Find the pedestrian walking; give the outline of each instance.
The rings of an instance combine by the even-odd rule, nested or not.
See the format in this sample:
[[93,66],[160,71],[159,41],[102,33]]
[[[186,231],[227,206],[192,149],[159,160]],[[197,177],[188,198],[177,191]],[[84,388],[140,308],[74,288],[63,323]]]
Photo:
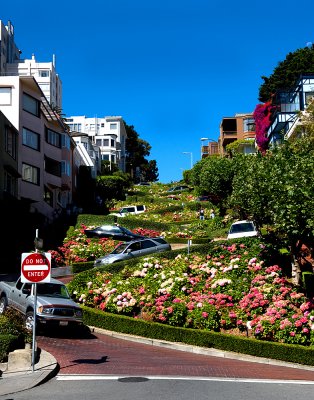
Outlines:
[[211,209],[210,212],[210,217],[211,219],[215,218],[215,214],[213,209]]
[[205,212],[203,208],[202,207],[199,211],[199,218],[200,220],[204,220],[205,218]]

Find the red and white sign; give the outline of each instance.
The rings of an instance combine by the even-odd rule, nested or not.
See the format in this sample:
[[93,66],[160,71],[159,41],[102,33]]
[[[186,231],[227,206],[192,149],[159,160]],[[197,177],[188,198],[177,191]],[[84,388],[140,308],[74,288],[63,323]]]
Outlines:
[[51,253],[22,253],[21,262],[21,281],[24,283],[28,282],[33,283],[46,282],[50,282],[51,276]]

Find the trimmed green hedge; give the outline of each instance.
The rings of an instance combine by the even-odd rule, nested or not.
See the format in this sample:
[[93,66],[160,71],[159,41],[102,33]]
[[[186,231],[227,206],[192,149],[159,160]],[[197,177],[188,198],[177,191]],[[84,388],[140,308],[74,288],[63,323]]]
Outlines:
[[0,362],[4,362],[7,361],[8,354],[16,349],[24,348],[25,344],[24,339],[22,335],[2,334],[0,334]]
[[219,333],[209,331],[175,327],[154,322],[146,321],[125,316],[107,313],[102,311],[86,307],[83,307],[83,318],[86,325],[97,327],[112,331],[140,336],[153,339],[166,340],[172,342],[178,342],[201,347],[212,348],[244,354],[306,365],[314,365],[314,348],[295,345],[290,345],[258,340],[254,338]]

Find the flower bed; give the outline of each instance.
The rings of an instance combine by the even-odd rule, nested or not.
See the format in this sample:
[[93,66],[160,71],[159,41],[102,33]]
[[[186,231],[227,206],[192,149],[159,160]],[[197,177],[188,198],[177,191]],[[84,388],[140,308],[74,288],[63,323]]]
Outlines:
[[[127,315],[139,319],[158,322],[173,326],[239,334],[243,332],[248,333],[258,339],[294,344],[311,345],[314,340],[314,314],[313,303],[307,299],[303,293],[289,282],[278,265],[265,265],[263,259],[264,245],[257,240],[248,240],[243,243],[226,244],[222,243],[211,247],[207,254],[193,254],[189,256],[180,255],[173,259],[152,257],[139,262],[136,268],[125,267],[121,272],[112,274],[108,272],[97,272],[86,284],[85,289],[76,284],[76,278],[70,283],[69,287],[72,292],[77,290],[78,300],[87,306],[112,313]],[[78,280],[81,284],[83,280],[81,276]]]

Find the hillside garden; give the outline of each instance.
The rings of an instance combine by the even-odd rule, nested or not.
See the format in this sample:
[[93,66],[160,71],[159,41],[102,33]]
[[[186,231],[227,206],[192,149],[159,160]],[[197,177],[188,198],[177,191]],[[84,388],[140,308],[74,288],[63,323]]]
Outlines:
[[[228,241],[224,238],[234,217],[233,211],[221,216],[219,207],[209,202],[201,202],[207,216],[204,222],[198,219],[198,211],[201,205],[194,191],[177,193],[173,199],[168,197],[167,186],[155,184],[148,187],[131,189],[125,201],[116,203],[115,209],[127,204],[146,204],[148,210],[143,214],[121,218],[117,222],[130,229],[150,236],[163,235],[171,243],[193,241],[192,251],[188,253],[187,248],[162,255],[135,260],[131,263],[119,263],[99,269],[92,269],[93,259],[111,251],[118,243],[109,239],[88,239],[83,232],[84,227],[90,227],[115,221],[111,215],[80,215],[76,226],[70,228],[62,248],[58,249],[59,264],[83,265],[83,272],[76,274],[69,286],[70,290],[84,307],[92,308],[105,313],[127,316],[135,319],[184,328],[218,332],[276,342],[312,346],[314,339],[314,310],[312,300],[308,298],[305,286],[296,285],[291,274],[290,256],[267,241],[268,236],[265,229],[264,240],[248,238],[242,240]],[[215,218],[209,219],[210,209],[215,210]]]

